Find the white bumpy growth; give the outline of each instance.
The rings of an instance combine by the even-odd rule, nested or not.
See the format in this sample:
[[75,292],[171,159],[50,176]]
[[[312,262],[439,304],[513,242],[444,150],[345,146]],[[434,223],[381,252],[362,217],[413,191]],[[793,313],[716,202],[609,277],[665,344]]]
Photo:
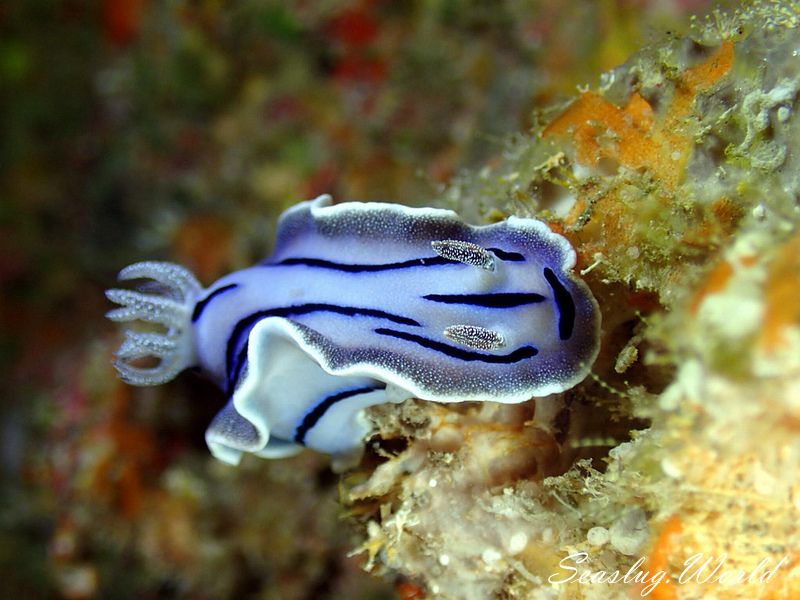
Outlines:
[[[166,262],[147,261],[129,265],[118,274],[118,280],[126,280],[150,278],[162,285],[157,292],[145,291],[143,286],[137,291],[114,289],[106,291],[108,299],[122,306],[107,313],[108,319],[119,322],[142,321],[164,325],[166,333],[139,332],[128,329],[124,331],[125,340],[117,351],[114,364],[122,379],[134,385],[159,385],[172,379],[180,372],[196,363],[191,315],[202,287],[191,272],[179,265]],[[148,368],[135,366],[132,361],[153,356],[160,361],[157,366]]]

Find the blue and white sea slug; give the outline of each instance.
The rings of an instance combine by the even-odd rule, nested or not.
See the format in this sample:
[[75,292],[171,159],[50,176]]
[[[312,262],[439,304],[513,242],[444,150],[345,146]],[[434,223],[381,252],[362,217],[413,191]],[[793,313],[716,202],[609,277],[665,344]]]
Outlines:
[[[345,203],[333,206],[328,195],[289,208],[279,219],[274,254],[264,262],[226,276],[204,290],[189,271],[172,263],[142,262],[121,271],[120,280],[151,278],[162,284],[160,293],[114,289],[107,292],[109,299],[122,306],[107,314],[114,321],[142,320],[166,326],[165,334],[126,331],[115,364],[123,380],[138,386],[165,383],[186,368],[200,368],[226,392],[229,402],[208,427],[206,440],[214,456],[236,464],[244,451],[267,457],[289,456],[305,446],[330,454],[341,461],[358,454],[370,429],[363,408],[413,397],[437,402],[486,401],[516,403],[566,390],[585,378],[598,351],[600,318],[597,304],[586,285],[570,273],[577,257],[569,242],[536,219],[514,218],[487,226],[467,226],[453,211],[378,203]],[[137,359],[155,356],[160,362],[153,368],[136,367]]]

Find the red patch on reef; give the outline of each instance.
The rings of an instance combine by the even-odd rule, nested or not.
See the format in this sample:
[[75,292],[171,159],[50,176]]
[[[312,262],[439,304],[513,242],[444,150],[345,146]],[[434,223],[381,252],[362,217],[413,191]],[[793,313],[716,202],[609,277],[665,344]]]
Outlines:
[[334,69],[333,75],[335,79],[346,81],[361,80],[376,83],[381,81],[385,78],[386,72],[386,66],[380,59],[367,57],[357,54],[351,54],[342,58],[336,65]]
[[112,43],[119,46],[124,46],[132,43],[139,33],[146,0],[104,0],[102,4],[102,26],[107,39]]
[[396,584],[395,589],[398,595],[399,600],[424,600],[426,596],[424,589],[415,583],[408,581],[403,581]]
[[330,25],[331,36],[347,45],[360,46],[367,44],[374,40],[378,31],[378,27],[376,21],[366,11],[359,9],[352,9],[344,12],[333,19]]
[[370,2],[365,2],[339,14],[330,21],[327,30],[329,36],[339,50],[340,56],[333,66],[333,78],[341,83],[364,82],[376,84],[383,81],[387,73],[387,66],[385,61],[375,49],[373,44],[379,33],[378,23],[372,14]]

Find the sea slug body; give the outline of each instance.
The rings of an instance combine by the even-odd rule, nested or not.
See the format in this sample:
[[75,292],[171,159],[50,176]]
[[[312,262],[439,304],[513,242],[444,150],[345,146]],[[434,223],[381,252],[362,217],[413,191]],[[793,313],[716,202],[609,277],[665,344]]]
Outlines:
[[[484,401],[514,403],[567,390],[585,378],[598,351],[600,319],[597,304],[586,285],[570,273],[577,256],[567,240],[536,219],[513,218],[488,226],[467,226],[453,211],[378,203],[345,203],[333,206],[328,195],[290,207],[279,219],[275,252],[265,262],[225,276],[205,290],[185,268],[170,263],[150,262],[134,264],[120,272],[120,279],[153,278],[166,288],[164,295],[116,289],[106,293],[120,307],[107,314],[114,321],[142,320],[165,325],[166,334],[127,332],[115,363],[122,378],[135,385],[159,385],[186,368],[197,367],[226,391],[229,402],[208,427],[206,439],[214,456],[236,464],[244,451],[267,457],[288,456],[307,446],[343,460],[359,454],[369,428],[362,411],[367,406],[414,397],[437,402]],[[133,364],[141,357],[157,357],[159,366],[144,369]]]

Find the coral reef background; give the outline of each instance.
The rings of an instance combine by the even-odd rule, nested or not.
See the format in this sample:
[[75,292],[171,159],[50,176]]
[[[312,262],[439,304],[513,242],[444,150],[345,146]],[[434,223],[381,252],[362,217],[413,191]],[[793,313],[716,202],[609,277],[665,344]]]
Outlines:
[[[678,573],[690,555],[729,556],[728,569],[753,569],[761,559],[787,560],[768,584],[663,582],[648,591],[654,598],[790,598],[798,595],[800,378],[800,263],[797,93],[800,85],[799,5],[772,1],[691,21],[688,15],[710,10],[704,2],[375,2],[154,3],[143,0],[107,0],[97,3],[31,0],[0,9],[0,190],[0,362],[5,390],[0,408],[0,593],[3,597],[126,598],[622,598],[645,589],[620,583],[552,585],[546,581],[566,554],[587,551],[591,571],[626,569],[641,555],[649,568]],[[552,402],[449,407],[413,402],[371,411],[378,432],[361,467],[338,479],[323,458],[309,453],[285,461],[246,460],[237,470],[214,461],[203,444],[203,430],[224,401],[214,388],[188,374],[162,389],[135,389],[118,382],[108,361],[119,335],[101,316],[108,308],[102,294],[121,266],[146,258],[181,261],[207,283],[268,253],[276,215],[292,203],[326,191],[348,201],[377,199],[452,207],[476,224],[512,214],[541,216],[574,242],[582,271],[604,311],[604,348],[589,380]]]

